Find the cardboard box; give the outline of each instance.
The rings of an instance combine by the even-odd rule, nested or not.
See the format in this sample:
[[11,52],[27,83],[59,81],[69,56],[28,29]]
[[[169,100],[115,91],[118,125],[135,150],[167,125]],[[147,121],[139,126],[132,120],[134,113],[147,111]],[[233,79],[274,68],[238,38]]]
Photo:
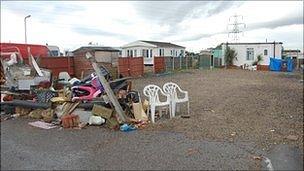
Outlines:
[[95,103],[92,110],[92,114],[96,116],[100,116],[106,119],[110,119],[113,113],[113,110],[99,105],[95,105]]

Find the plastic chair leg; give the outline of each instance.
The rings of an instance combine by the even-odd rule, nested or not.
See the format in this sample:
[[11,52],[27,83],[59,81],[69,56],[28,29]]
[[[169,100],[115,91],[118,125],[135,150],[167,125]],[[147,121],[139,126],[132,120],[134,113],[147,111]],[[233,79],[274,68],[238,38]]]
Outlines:
[[172,105],[172,117],[175,117],[176,107],[176,103],[173,102]]
[[176,104],[176,111],[174,112],[179,113],[181,112],[181,104]]
[[[172,104],[170,102],[169,109],[169,115],[171,119],[172,117]],[[167,114],[167,109],[166,112]]]
[[159,115],[160,119],[162,116],[162,108],[160,108],[158,109]]
[[151,106],[151,119],[152,123],[155,123],[155,106]]
[[190,105],[189,100],[187,104],[188,111],[188,115],[190,115]]

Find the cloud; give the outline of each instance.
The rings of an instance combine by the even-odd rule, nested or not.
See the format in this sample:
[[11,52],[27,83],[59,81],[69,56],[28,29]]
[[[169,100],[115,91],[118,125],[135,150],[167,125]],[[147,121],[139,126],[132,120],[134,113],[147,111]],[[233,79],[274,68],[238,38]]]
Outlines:
[[77,27],[72,27],[72,31],[76,31],[74,32],[84,35],[98,36],[115,37],[122,39],[128,40],[132,40],[133,38],[132,36],[119,33],[116,33],[107,31],[100,29],[88,28],[80,26],[75,26]]
[[163,25],[172,25],[177,24],[181,22],[186,19],[196,18],[204,16],[207,17],[220,13],[233,7],[241,5],[244,2],[222,1],[152,1],[154,2],[146,1],[136,2],[134,4],[136,10],[138,14],[142,16],[146,19],[157,23]]
[[[76,48],[82,44],[90,41],[97,42],[101,42],[106,46],[111,44],[117,46],[139,39],[174,42],[176,43],[185,44],[187,48],[194,49],[199,49],[227,41],[227,27],[229,16],[236,14],[243,15],[247,27],[241,41],[264,41],[266,37],[273,40],[280,40],[280,33],[285,45],[289,41],[294,43],[289,46],[302,45],[299,33],[301,27],[303,31],[303,24],[302,20],[303,16],[303,2],[287,1],[274,2],[254,1],[155,1],[127,1],[121,2],[99,1],[36,1],[28,2],[20,1],[16,2],[12,1],[1,1],[1,33],[2,41],[8,41],[23,42],[24,36],[23,18],[30,13],[33,16],[29,19],[28,40],[34,43],[43,43],[48,42],[60,45],[65,48]],[[282,27],[284,31],[291,26],[295,26],[294,33],[287,34],[281,30]],[[270,36],[271,30],[277,30],[278,35]]]
[[208,10],[207,9],[206,16],[209,17],[222,12],[231,8],[233,8],[241,6],[244,2],[230,1],[216,1],[218,2],[213,2],[217,4],[212,8]]
[[303,24],[303,16],[287,16],[287,17],[271,21],[264,22],[260,22],[251,24],[248,24],[248,30],[251,30],[263,28],[273,29],[279,27],[291,25],[298,24]]
[[[166,25],[169,27],[167,31],[163,32],[160,34],[153,36],[154,39],[161,39],[165,37],[177,35],[183,33],[189,29],[183,25],[184,21],[190,21],[194,19],[197,19],[202,21],[207,18],[224,12],[227,10],[241,6],[245,2],[223,1],[193,1],[187,2],[183,1],[173,2],[172,1],[166,2],[160,1],[162,2],[156,2],[152,3],[144,2],[139,3],[136,8],[139,13],[148,20],[151,20],[161,25]],[[199,39],[195,37],[209,37],[215,34],[201,34],[197,35],[193,35],[184,39],[175,39],[185,41],[192,39]]]
[[13,2],[15,1],[5,1],[1,2],[3,7],[0,8],[5,8],[14,13],[25,16],[30,14],[31,16],[36,18],[43,23],[50,23],[54,21],[59,17],[70,14],[74,12],[81,11],[85,10],[86,9],[82,6],[72,3],[63,2],[43,1],[35,1],[34,3],[21,1]]
[[[248,24],[246,29],[243,31],[250,31],[260,29],[264,29],[262,28],[269,29],[274,29],[280,27],[286,26],[293,25],[303,24],[303,16],[293,14],[295,15],[293,15],[275,20],[271,21],[263,22],[258,22],[250,24]],[[203,38],[207,38],[211,37],[215,35],[222,34],[228,34],[228,30],[224,30],[222,31],[214,33],[204,34],[193,34],[195,35],[186,36],[180,39],[175,40],[177,41],[195,41]]]

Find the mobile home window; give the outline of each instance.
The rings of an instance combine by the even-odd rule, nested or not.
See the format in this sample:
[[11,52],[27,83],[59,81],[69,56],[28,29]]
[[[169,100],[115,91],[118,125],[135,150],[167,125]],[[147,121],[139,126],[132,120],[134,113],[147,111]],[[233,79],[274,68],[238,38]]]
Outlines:
[[164,56],[164,49],[159,49],[159,56]]
[[130,57],[133,57],[133,50],[130,50]]
[[246,52],[247,56],[246,54],[246,60],[254,60],[254,49],[252,48],[247,48],[247,54]]
[[264,55],[267,56],[268,54],[268,50],[266,48],[264,51]]
[[130,56],[129,51],[128,49],[127,51],[127,57],[129,57]]
[[150,49],[150,58],[152,58],[152,49]]
[[143,57],[147,57],[145,58],[149,57],[149,53],[148,55],[149,50],[147,49],[143,49],[142,51]]
[[137,50],[134,50],[134,57],[137,57]]
[[145,51],[146,50],[142,49],[142,56],[145,57]]

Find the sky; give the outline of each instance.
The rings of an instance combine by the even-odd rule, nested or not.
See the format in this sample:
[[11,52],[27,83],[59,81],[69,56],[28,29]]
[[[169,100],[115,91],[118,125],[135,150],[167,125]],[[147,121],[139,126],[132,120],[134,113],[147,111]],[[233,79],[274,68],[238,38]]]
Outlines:
[[300,49],[303,53],[303,1],[1,1],[1,42],[24,43],[24,17],[31,14],[31,18],[26,19],[27,27],[27,42],[31,44],[46,44],[59,46],[61,51],[70,50],[74,50],[91,42],[101,46],[108,46],[119,47],[131,42],[138,40],[163,41],[185,46],[188,51],[198,52],[203,49],[214,47],[223,42],[233,42],[232,35],[227,33],[233,30],[231,26],[234,20],[233,15],[240,15],[237,22],[246,24],[246,28],[240,26],[239,29],[244,32],[240,34],[238,42],[267,42],[274,42],[283,42],[284,49]]

